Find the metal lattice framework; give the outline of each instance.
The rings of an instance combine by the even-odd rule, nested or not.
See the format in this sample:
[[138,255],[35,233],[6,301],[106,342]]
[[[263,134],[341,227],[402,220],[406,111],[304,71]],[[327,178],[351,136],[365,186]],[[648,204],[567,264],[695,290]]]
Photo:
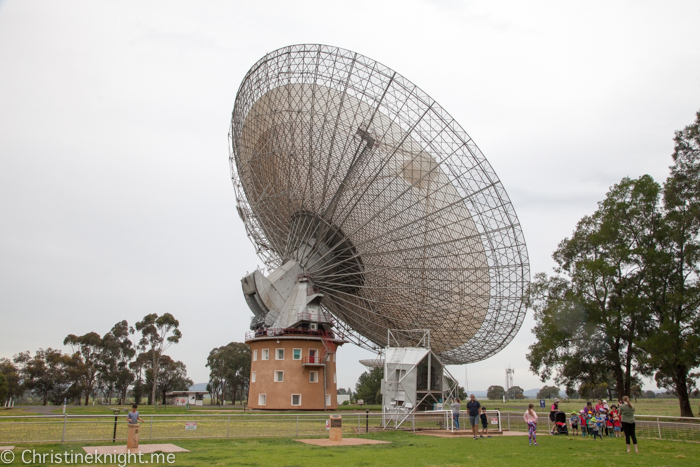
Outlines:
[[306,44],[285,47],[265,55],[247,73],[237,94],[230,130],[230,163],[240,216],[259,255],[270,272],[290,259],[299,262],[325,297],[322,304],[352,342],[374,350],[385,343],[388,329],[430,329],[432,348],[445,363],[458,364],[482,360],[502,350],[518,332],[525,315],[524,295],[529,281],[529,262],[522,230],[513,207],[499,179],[475,143],[449,114],[417,86],[390,68],[357,53],[331,46]]

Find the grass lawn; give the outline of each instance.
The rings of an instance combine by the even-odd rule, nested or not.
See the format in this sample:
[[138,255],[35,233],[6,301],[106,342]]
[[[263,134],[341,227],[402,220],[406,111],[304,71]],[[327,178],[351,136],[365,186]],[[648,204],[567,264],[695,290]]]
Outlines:
[[[624,440],[608,439],[595,441],[578,437],[564,437],[540,436],[540,446],[528,447],[527,437],[498,437],[475,440],[468,438],[450,439],[416,435],[400,432],[386,432],[369,435],[373,438],[389,441],[393,444],[349,447],[320,447],[305,445],[289,439],[201,440],[174,440],[175,444],[193,452],[176,454],[174,466],[315,466],[321,465],[336,466],[514,466],[569,465],[578,458],[588,467],[617,465],[644,466],[697,466],[700,458],[700,444],[664,441],[642,440],[640,444],[641,454],[626,454]],[[15,448],[15,465],[22,465],[21,452],[25,449],[34,449],[38,452],[81,452],[82,443],[24,446]]]
[[16,416],[37,415],[41,415],[34,412],[32,412],[20,406],[10,409],[3,409],[5,408],[0,409],[0,416]]
[[[183,407],[168,406],[167,408],[160,407],[159,409],[144,404],[139,406],[139,411],[142,415],[161,414],[179,414],[196,413],[200,410],[204,413],[243,413],[243,407],[239,405],[228,405],[221,407],[214,405],[208,405],[197,407],[192,407],[189,411]],[[643,415],[680,416],[680,411],[678,399],[639,399],[636,403],[636,414]],[[497,409],[503,412],[514,412],[521,413],[525,411],[529,403],[534,403],[538,412],[549,412],[552,400],[547,399],[545,409],[539,408],[539,400],[510,400],[505,402],[485,399],[480,399],[481,404],[490,409]],[[131,405],[119,406],[115,405],[83,406],[67,406],[67,413],[77,415],[112,414],[112,408],[130,409]],[[560,409],[568,413],[581,410],[586,405],[586,400],[565,400],[560,403]],[[366,406],[348,405],[338,407],[337,411],[364,412],[366,408],[373,412],[381,412],[381,406],[377,405]],[[0,416],[17,415],[33,415],[21,406],[17,406],[12,410],[0,410]],[[696,416],[700,416],[700,399],[691,399],[691,405]],[[62,414],[62,406],[56,406],[52,408],[54,414]],[[288,411],[279,413],[293,414],[298,412]],[[262,411],[262,413],[276,413],[274,412]],[[297,413],[310,413],[301,411]]]

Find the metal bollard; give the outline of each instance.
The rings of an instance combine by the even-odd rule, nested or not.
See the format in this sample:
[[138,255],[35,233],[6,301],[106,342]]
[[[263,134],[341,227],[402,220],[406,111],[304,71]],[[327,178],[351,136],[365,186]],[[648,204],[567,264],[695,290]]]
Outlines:
[[64,412],[64,421],[62,433],[61,443],[63,443],[65,440],[66,428],[67,420],[67,416]]

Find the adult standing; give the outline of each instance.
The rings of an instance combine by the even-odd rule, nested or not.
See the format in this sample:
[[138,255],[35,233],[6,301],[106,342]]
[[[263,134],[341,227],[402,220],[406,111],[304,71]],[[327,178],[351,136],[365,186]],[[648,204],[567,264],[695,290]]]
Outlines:
[[550,432],[551,434],[555,434],[554,431],[556,427],[556,414],[559,410],[558,406],[559,402],[559,398],[555,398],[550,410],[549,418],[552,423],[552,428]]
[[595,413],[597,414],[601,412],[601,410],[604,410],[605,408],[604,404],[602,399],[598,399],[598,402],[595,407]]
[[473,433],[473,437],[476,441],[478,438],[478,425],[481,405],[476,399],[474,394],[470,394],[470,400],[467,404],[467,409],[470,423],[472,428]]
[[635,409],[628,396],[624,396],[621,404],[619,408],[620,416],[621,416],[622,428],[625,434],[627,448],[627,452],[630,453],[630,438],[632,441],[636,452],[638,452],[637,440],[635,431],[636,427],[636,421],[634,415]]
[[459,398],[456,398],[452,404],[451,406],[454,425],[455,429],[459,430],[460,428],[459,418],[460,414],[461,406],[461,402]]

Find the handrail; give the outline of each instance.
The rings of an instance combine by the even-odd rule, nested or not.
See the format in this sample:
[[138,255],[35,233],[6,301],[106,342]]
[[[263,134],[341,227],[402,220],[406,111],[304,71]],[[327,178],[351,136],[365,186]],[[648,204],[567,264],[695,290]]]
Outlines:
[[446,419],[450,421],[449,422],[445,424],[450,424],[450,431],[454,433],[454,421],[451,410],[443,409],[441,410],[435,410],[420,412],[415,412],[416,414],[425,413],[442,413],[444,414]]

